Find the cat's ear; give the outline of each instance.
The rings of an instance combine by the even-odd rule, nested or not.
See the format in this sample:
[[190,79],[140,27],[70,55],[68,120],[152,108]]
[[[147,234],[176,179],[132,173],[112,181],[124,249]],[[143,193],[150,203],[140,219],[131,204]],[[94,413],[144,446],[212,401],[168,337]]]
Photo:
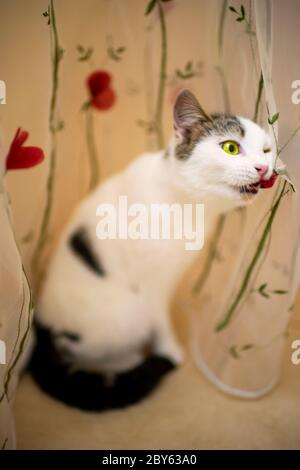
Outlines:
[[174,126],[176,134],[184,138],[189,131],[196,125],[200,125],[206,122],[211,122],[212,120],[210,116],[204,111],[202,107],[193,93],[186,89],[181,91],[177,97],[174,107]]

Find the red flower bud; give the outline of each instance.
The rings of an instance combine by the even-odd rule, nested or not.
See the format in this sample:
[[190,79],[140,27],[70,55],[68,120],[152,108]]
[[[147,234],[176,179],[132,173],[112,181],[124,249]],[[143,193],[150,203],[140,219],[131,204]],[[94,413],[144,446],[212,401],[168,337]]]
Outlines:
[[19,169],[23,169],[32,167],[38,164],[44,160],[44,154],[42,149],[38,147],[29,146],[24,148],[23,145],[29,136],[28,132],[18,128],[18,129],[12,142],[6,159],[6,170]]
[[87,85],[90,95],[90,104],[97,109],[104,111],[110,109],[114,105],[116,98],[115,91],[110,87],[111,81],[111,76],[108,72],[99,70],[94,72],[88,77],[87,81]]

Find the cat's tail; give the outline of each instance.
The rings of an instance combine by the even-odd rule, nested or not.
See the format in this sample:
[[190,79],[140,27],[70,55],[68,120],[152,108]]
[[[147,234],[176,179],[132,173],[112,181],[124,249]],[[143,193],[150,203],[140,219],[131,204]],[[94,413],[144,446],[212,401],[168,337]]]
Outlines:
[[117,374],[110,380],[104,375],[98,373],[72,369],[72,366],[62,359],[61,355],[54,346],[50,330],[38,327],[36,332],[37,338],[35,348],[28,368],[35,380],[42,389],[57,399],[71,406],[91,411],[99,411],[107,409],[120,408],[136,403],[148,395],[160,381],[164,375],[171,371],[175,366],[169,359],[158,355],[149,355],[142,363],[130,370]]

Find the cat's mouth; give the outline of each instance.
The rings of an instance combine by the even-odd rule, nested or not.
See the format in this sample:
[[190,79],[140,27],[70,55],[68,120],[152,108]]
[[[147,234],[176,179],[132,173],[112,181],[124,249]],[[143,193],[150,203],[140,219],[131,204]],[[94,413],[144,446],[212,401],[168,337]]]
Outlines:
[[248,194],[253,195],[257,194],[261,186],[261,182],[259,180],[259,182],[246,185],[239,186],[238,189],[241,194]]
[[238,185],[232,186],[235,192],[239,193],[242,196],[247,196],[247,198],[252,197],[250,196],[255,196],[258,192],[261,186],[261,182],[259,180],[259,182],[246,185]]
[[235,186],[234,189],[238,191],[240,194],[251,195],[255,195],[258,193],[259,189],[266,189],[271,188],[274,184],[277,178],[278,174],[274,171],[270,178],[267,180],[261,180],[255,183],[253,183],[246,185]]

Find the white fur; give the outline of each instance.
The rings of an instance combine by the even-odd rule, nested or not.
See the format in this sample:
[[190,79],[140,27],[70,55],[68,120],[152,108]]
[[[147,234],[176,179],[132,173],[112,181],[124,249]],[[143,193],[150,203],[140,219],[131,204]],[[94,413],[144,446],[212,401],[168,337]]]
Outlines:
[[[207,239],[219,214],[241,204],[245,204],[250,197],[241,194],[233,187],[258,181],[256,164],[269,164],[267,179],[271,176],[273,169],[272,153],[264,154],[263,149],[271,146],[269,136],[258,126],[245,118],[239,118],[246,131],[244,139],[229,134],[226,139],[211,136],[199,142],[188,159],[180,160],[175,157],[174,152],[179,137],[173,137],[169,146],[169,156],[165,158],[163,152],[143,154],[122,172],[111,178],[99,187],[79,205],[62,237],[49,269],[37,307],[38,321],[56,331],[71,331],[80,335],[81,341],[73,344],[66,339],[58,340],[77,354],[79,363],[103,370],[124,370],[140,362],[142,358],[141,345],[151,340],[152,348],[158,353],[165,355],[178,363],[182,360],[182,352],[173,332],[169,316],[169,305],[175,288],[185,271],[197,256],[197,252],[186,251],[183,240],[96,240],[96,207],[103,202],[117,203],[119,195],[128,195],[128,203],[196,203],[205,203],[205,234]],[[69,248],[68,241],[70,235],[77,227],[87,227],[94,247],[107,273],[106,277],[100,277],[85,267]],[[227,155],[218,143],[228,139],[239,140],[243,154],[236,156]]]

